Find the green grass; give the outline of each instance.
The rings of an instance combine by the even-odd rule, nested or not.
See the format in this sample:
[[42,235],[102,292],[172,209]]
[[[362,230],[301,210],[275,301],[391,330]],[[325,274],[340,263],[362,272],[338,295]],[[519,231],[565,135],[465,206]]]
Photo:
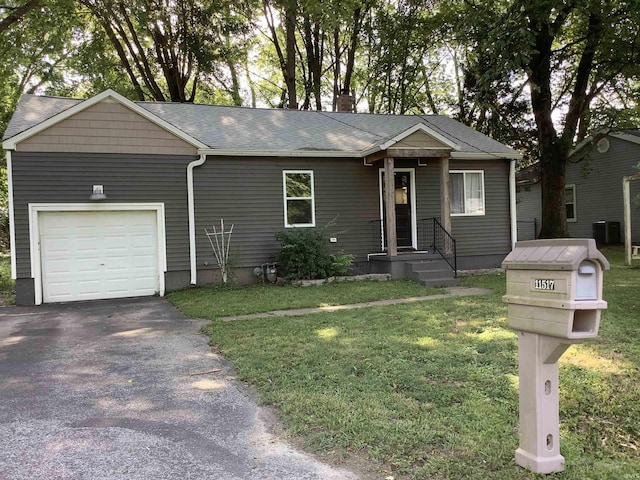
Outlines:
[[[365,465],[374,479],[392,475],[397,479],[527,479],[542,478],[570,480],[640,479],[640,387],[637,381],[640,359],[640,268],[624,267],[620,250],[605,251],[613,266],[605,276],[605,296],[610,308],[603,313],[599,338],[569,348],[560,361],[561,452],[566,458],[567,472],[544,477],[529,473],[514,464],[514,452],[518,445],[517,341],[514,332],[507,327],[506,309],[500,298],[504,293],[504,274],[466,278],[466,285],[494,288],[492,295],[438,300],[410,304],[291,317],[228,322],[212,321],[206,329],[214,348],[233,361],[239,378],[254,386],[263,404],[275,406],[286,429],[308,448],[330,460]],[[252,304],[255,290],[247,289],[244,297]],[[288,294],[278,308],[287,307],[290,301]],[[343,288],[359,288],[354,283]]]
[[12,300],[15,293],[15,281],[11,277],[11,262],[9,254],[0,254],[0,297],[2,297],[6,300]]
[[444,292],[440,289],[428,288],[411,281],[390,281],[386,282],[370,281],[332,283],[305,287],[289,285],[257,285],[238,287],[218,286],[187,289],[169,294],[168,298],[184,313],[193,318],[215,319],[224,316],[241,315],[287,309],[309,308],[366,302],[375,300],[433,295]]

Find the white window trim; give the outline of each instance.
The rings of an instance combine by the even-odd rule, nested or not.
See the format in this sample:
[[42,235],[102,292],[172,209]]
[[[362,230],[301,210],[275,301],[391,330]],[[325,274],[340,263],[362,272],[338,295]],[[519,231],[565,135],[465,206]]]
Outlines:
[[[463,180],[464,192],[466,195],[466,174],[468,173],[481,175],[482,191],[482,205],[483,209],[482,213],[451,213],[450,215],[453,217],[471,217],[486,216],[485,180],[484,175],[484,170],[450,170],[448,174],[463,174]],[[465,211],[466,209],[466,196],[465,198]]]
[[577,217],[576,186],[575,184],[566,184],[564,190],[571,189],[573,198],[572,205],[573,203],[573,218],[567,218],[567,222],[573,223],[577,222],[578,218]]
[[40,305],[43,301],[42,271],[40,241],[39,220],[38,216],[40,212],[61,212],[76,211],[80,212],[93,211],[137,211],[142,210],[155,211],[156,215],[158,251],[158,274],[159,296],[165,296],[165,281],[164,274],[167,270],[164,203],[58,203],[31,203],[28,206],[29,214],[30,249],[31,265],[31,276],[34,281],[35,304]]
[[[417,237],[416,192],[415,168],[394,168],[394,174],[397,172],[406,172],[410,173],[410,185],[411,193],[410,198],[412,238],[412,248],[417,249]],[[386,232],[384,226],[384,209],[383,180],[384,168],[379,168],[379,202],[380,214],[381,236],[381,249],[384,250]]]
[[[283,194],[284,216],[284,224],[285,228],[299,228],[314,227],[316,226],[315,211],[315,202],[314,175],[313,170],[283,170],[282,174],[283,184]],[[311,200],[311,211],[312,219],[311,223],[297,224],[288,224],[288,200]],[[286,188],[287,184],[287,174],[306,174],[310,175],[311,183],[311,197],[288,197]]]

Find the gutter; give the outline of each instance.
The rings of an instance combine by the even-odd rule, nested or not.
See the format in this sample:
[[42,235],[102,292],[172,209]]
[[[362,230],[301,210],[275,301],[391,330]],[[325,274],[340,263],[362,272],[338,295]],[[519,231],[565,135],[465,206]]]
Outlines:
[[11,151],[7,149],[6,154],[7,184],[8,184],[8,209],[10,236],[10,247],[11,269],[11,278],[15,280],[17,278],[15,236],[14,200],[12,174],[12,164]]
[[[239,156],[248,157],[273,157],[296,158],[364,158],[370,155],[384,150],[379,146],[375,146],[364,150],[359,151],[315,150],[242,150],[220,149],[200,149],[198,153],[210,156],[226,156],[235,157]],[[450,159],[469,160],[489,160],[496,159],[519,160],[524,156],[518,152],[505,152],[501,153],[481,152],[466,152],[452,151]]]
[[197,269],[196,244],[195,221],[194,185],[193,184],[193,169],[204,164],[206,160],[206,154],[200,153],[199,159],[191,162],[188,164],[186,173],[187,179],[188,207],[189,244],[190,260],[190,275],[191,277],[190,284],[195,286],[197,282]]
[[516,159],[510,161],[509,172],[509,190],[510,206],[511,240],[511,245],[512,251],[514,248],[517,241],[517,221],[516,198],[516,177],[515,173],[516,167]]

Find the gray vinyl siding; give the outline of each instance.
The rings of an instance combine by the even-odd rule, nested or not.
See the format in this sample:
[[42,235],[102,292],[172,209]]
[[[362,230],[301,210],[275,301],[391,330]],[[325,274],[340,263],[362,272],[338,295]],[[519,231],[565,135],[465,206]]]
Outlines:
[[[284,230],[284,207],[282,177],[283,170],[313,170],[314,176],[316,227],[322,227],[335,220],[328,232],[339,240],[332,248],[355,255],[357,261],[366,260],[366,255],[380,250],[379,241],[371,222],[380,220],[379,173],[381,163],[364,167],[362,160],[341,158],[335,159],[298,159],[290,158],[210,157],[203,166],[197,167],[194,172],[197,255],[198,269],[205,269],[215,265],[215,259],[204,229],[212,230],[214,224],[218,229],[222,218],[227,228],[234,225],[231,241],[232,264],[236,267],[255,267],[275,260],[279,245],[274,232]],[[492,161],[450,162],[451,169],[480,169],[485,171],[485,192],[487,214],[482,217],[453,218],[453,232],[461,255],[506,255],[510,249],[508,161]],[[441,216],[439,160],[429,160],[427,166],[419,167],[415,160],[396,160],[396,168],[415,168],[416,183],[416,220]]]
[[518,231],[518,241],[532,240],[536,238],[541,224],[541,216],[542,212],[541,199],[541,187],[539,183],[534,184],[521,187],[516,196],[517,200],[516,207],[517,211]]
[[[622,177],[640,172],[635,167],[640,161],[640,145],[629,142],[609,136],[610,148],[607,153],[600,153],[593,149],[583,154],[584,158],[576,163],[568,162],[566,172],[566,184],[575,184],[577,221],[568,223],[568,229],[571,237],[582,238],[593,238],[593,223],[599,221],[621,222],[621,233],[624,232],[624,219],[622,187]],[[632,200],[632,238],[636,242],[640,241],[640,205]],[[630,183],[632,199],[640,193],[640,181]]]
[[193,156],[180,156],[97,154],[61,154],[12,152],[12,165],[16,243],[15,247],[17,274],[18,278],[31,277],[30,260],[28,203],[88,203],[93,184],[103,184],[108,199],[99,203],[137,203],[160,202],[165,205],[165,228],[168,271],[189,270],[188,212],[187,208],[186,165],[197,158]]
[[398,166],[403,166],[404,161],[408,167],[415,167],[416,183],[416,218],[418,221],[418,232],[420,233],[422,224],[428,219],[441,216],[441,205],[440,198],[441,194],[440,187],[440,163],[439,159],[432,159],[425,162],[426,166],[416,167],[416,163],[408,160],[402,161],[398,161]]
[[204,229],[211,231],[214,224],[219,229],[220,219],[224,219],[225,226],[235,225],[231,241],[232,263],[238,267],[254,267],[274,260],[279,247],[274,233],[284,230],[283,170],[312,170],[314,177],[316,228],[335,222],[327,231],[339,241],[334,245],[335,249],[362,256],[371,251],[373,242],[370,222],[379,218],[378,168],[364,166],[361,160],[349,159],[222,158],[210,157],[204,165],[194,170],[197,251],[199,269],[216,263]]
[[451,160],[450,165],[450,170],[484,170],[485,206],[485,216],[452,216],[452,234],[456,238],[458,256],[487,255],[506,255],[511,249],[509,183],[509,162],[504,160],[488,161],[459,161]]

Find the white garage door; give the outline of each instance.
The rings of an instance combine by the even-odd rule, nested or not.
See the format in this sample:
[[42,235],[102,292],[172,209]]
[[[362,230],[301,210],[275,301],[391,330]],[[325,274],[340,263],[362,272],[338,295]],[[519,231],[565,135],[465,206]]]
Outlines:
[[157,229],[155,211],[114,211],[94,212],[75,211],[71,212],[40,212],[39,217],[43,294],[43,302],[57,302],[153,295],[159,292]]

